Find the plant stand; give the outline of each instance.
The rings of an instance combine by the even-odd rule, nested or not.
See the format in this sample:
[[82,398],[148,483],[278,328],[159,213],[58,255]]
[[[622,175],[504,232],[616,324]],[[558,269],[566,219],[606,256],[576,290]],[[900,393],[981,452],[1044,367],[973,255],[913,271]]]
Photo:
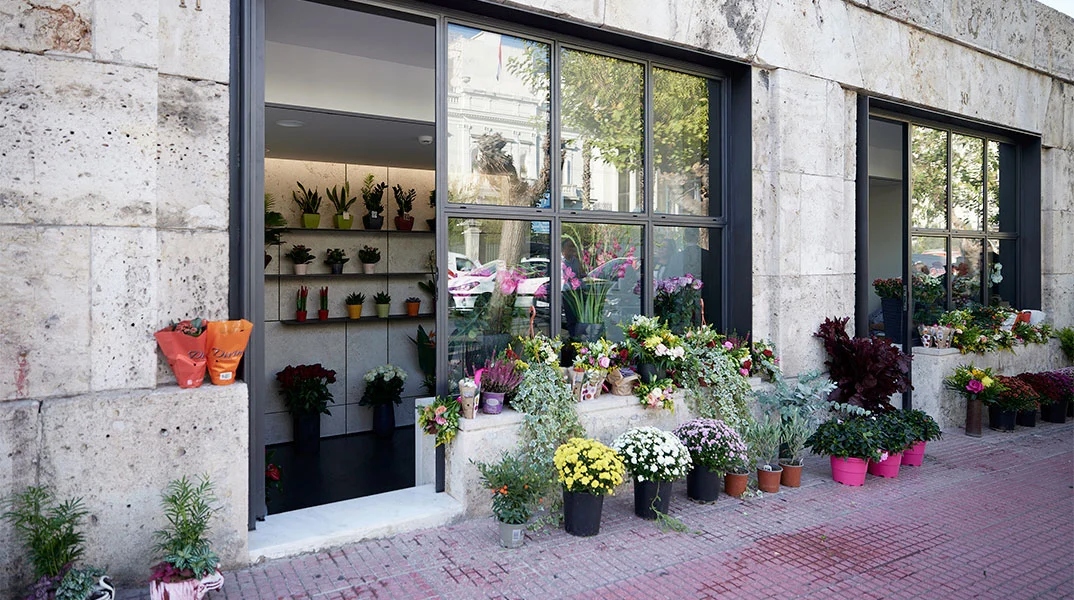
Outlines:
[[599,531],[604,496],[580,492],[571,492],[563,489],[564,519],[565,530],[568,534],[581,537],[587,537],[597,535]]
[[687,474],[687,497],[694,501],[704,503],[711,503],[717,501],[720,491],[720,474],[701,466],[696,466]]
[[672,492],[673,482],[654,482],[648,481],[644,482],[634,481],[634,512],[636,516],[648,520],[656,520],[657,512],[668,514]]

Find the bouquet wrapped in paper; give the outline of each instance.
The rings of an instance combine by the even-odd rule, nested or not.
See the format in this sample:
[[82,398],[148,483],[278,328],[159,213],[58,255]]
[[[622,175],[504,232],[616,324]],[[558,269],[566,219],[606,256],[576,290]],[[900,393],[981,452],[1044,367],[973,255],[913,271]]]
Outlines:
[[210,321],[207,328],[207,366],[212,383],[219,385],[228,385],[236,381],[236,372],[241,361],[252,330],[253,324],[246,320]]
[[206,356],[207,348],[206,321],[197,318],[172,323],[154,334],[160,348],[171,368],[180,387],[185,388],[201,387],[206,372],[207,360]]

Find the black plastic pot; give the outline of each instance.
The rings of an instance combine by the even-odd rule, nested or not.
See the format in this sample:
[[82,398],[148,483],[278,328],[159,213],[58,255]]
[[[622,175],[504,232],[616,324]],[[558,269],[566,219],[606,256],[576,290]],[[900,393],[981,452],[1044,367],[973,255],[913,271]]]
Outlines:
[[1023,410],[1017,412],[1016,423],[1018,426],[1031,427],[1035,427],[1037,419],[1037,412],[1034,408],[1033,410]]
[[989,406],[989,428],[1002,431],[1013,431],[1015,427],[1017,415],[1017,411],[1009,410],[1004,410],[997,406]]
[[635,515],[647,520],[656,520],[658,511],[664,514],[668,513],[672,492],[673,482],[642,482],[634,481]]
[[565,531],[569,534],[582,537],[594,536],[599,533],[600,523],[604,496],[563,490]]
[[302,414],[300,415],[293,415],[293,438],[295,446],[296,454],[314,454],[320,451],[320,414]]
[[1064,423],[1066,418],[1068,402],[1065,401],[1061,402],[1055,402],[1041,406],[1041,420],[1050,423]]
[[717,500],[721,490],[721,474],[700,466],[696,466],[687,474],[687,494],[690,499],[695,501],[709,503]]

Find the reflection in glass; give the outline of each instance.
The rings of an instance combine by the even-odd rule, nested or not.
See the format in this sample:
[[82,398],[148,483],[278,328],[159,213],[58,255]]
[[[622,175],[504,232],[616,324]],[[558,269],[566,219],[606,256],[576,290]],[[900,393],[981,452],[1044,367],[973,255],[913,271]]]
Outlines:
[[997,240],[993,239],[988,242],[989,253],[987,259],[988,276],[987,280],[988,298],[990,304],[994,305],[1002,303],[1013,305],[1016,299],[1017,263],[1016,257],[1017,249],[1017,239],[1005,239]]
[[528,333],[531,315],[534,319],[535,331],[547,334],[549,330],[549,222],[461,219],[449,219],[449,263],[472,265],[469,270],[448,270],[449,316],[448,356],[449,364],[449,381],[453,387],[461,377],[470,375],[488,359],[505,349],[512,336]]
[[565,159],[581,172],[571,179],[577,183],[564,183],[562,191],[564,209],[642,212],[642,154],[644,128],[643,89],[643,68],[640,64],[575,50],[563,49],[561,55],[562,128],[561,141]]
[[564,223],[561,243],[562,265],[563,328],[566,336],[576,339],[601,335],[612,340],[619,340],[623,337],[617,324],[630,321],[635,314],[641,314],[641,299],[640,270],[642,259],[642,226],[581,223]]
[[952,242],[952,305],[957,308],[964,308],[975,303],[979,304],[982,300],[982,293],[981,286],[983,265],[982,246],[982,240],[954,238]]
[[[709,87],[712,82],[704,78],[658,68],[652,70],[653,92],[653,133],[655,208],[655,212],[710,216],[709,179]],[[714,202],[712,208],[718,212],[718,207]]]
[[999,182],[1000,178],[999,161],[999,143],[990,139],[987,143],[986,170],[986,186],[988,231],[997,232],[1000,228],[999,218],[1000,192]]
[[703,308],[708,313],[717,307],[713,303],[718,293],[717,282],[718,257],[711,253],[710,230],[696,227],[654,227],[654,258],[652,271],[654,294],[654,314],[665,319],[674,332],[681,333],[686,327],[701,325]]
[[1016,169],[1017,153],[1017,148],[1013,144],[989,141],[988,146],[988,219],[990,231],[1007,232],[1017,232],[1017,219],[1016,215],[1017,199],[1016,183],[1013,177],[1004,177],[1005,174],[1014,173]]
[[953,229],[976,231],[982,230],[984,209],[983,204],[983,181],[984,139],[957,134],[951,134],[951,157],[952,167],[951,192]]
[[534,207],[548,204],[550,119],[549,115],[550,45],[506,35],[450,24],[448,30],[448,174],[450,202]]
[[914,305],[914,321],[915,327],[920,324],[929,325],[935,324],[946,307],[947,253],[946,238],[913,236],[912,241],[912,297]]
[[945,131],[915,125],[911,125],[911,223],[913,228],[947,229],[947,135]]

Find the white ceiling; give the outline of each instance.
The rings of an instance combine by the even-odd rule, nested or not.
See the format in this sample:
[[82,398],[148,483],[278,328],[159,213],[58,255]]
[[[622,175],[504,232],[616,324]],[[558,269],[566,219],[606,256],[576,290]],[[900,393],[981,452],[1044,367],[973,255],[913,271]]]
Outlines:
[[[366,12],[335,7],[302,0],[266,0],[266,46],[266,87],[265,132],[266,157],[326,162],[431,169],[435,166],[434,146],[419,144],[417,137],[434,134],[433,119],[435,66],[435,32],[431,21],[421,22]],[[300,120],[304,127],[288,128],[276,125],[279,120]]]

